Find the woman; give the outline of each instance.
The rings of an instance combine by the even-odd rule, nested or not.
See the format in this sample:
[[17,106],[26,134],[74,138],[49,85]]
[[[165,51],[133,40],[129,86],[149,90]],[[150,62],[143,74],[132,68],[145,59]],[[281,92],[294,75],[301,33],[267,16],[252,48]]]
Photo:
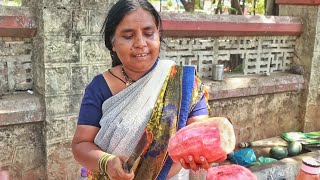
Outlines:
[[[193,160],[191,155],[187,161],[182,159],[180,163],[173,163],[167,152],[168,139],[179,129],[193,122],[208,117],[208,108],[204,94],[204,89],[199,79],[194,76],[195,72],[194,67],[176,67],[172,61],[158,60],[158,55],[160,50],[161,32],[161,20],[159,15],[149,2],[145,0],[120,0],[111,8],[105,21],[103,30],[106,47],[110,50],[112,60],[112,68],[102,74],[95,77],[87,87],[81,105],[77,128],[72,143],[72,149],[75,159],[82,165],[95,172],[99,172],[106,175],[111,179],[164,179],[172,177],[180,171],[181,167],[196,170],[200,168],[209,168],[211,163],[202,158],[202,164],[196,164]],[[145,154],[138,159],[132,172],[126,172],[123,166],[133,152],[144,132],[147,132],[150,138],[149,148],[147,148]]]

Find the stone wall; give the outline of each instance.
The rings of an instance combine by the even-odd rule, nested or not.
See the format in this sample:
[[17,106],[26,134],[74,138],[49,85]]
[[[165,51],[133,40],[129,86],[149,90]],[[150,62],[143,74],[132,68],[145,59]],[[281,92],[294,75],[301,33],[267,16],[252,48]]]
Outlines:
[[265,95],[260,95],[247,97],[243,97],[223,99],[213,100],[209,103],[212,109],[211,116],[219,116],[228,117],[232,123],[235,129],[236,137],[237,142],[248,142],[272,137],[280,135],[285,132],[297,131],[301,131],[302,127],[302,109],[300,104],[302,96],[302,93],[290,92],[284,92],[286,93],[281,93]]
[[5,126],[0,126],[0,146],[1,152],[0,161],[4,167],[4,169],[8,169],[10,174],[10,178],[14,180],[21,180],[46,179],[45,153],[43,130],[44,127],[42,122],[39,123],[19,124],[15,125]]
[[[284,4],[280,4],[280,15],[301,17],[303,21],[304,27],[304,33],[297,39],[296,48],[296,55],[294,59],[295,63],[301,65],[305,68],[306,72],[304,76],[309,83],[308,90],[306,95],[304,99],[301,103],[305,104],[304,119],[304,123],[303,130],[308,132],[311,131],[316,131],[320,129],[320,123],[319,119],[320,115],[320,74],[319,67],[320,69],[320,6],[315,2],[307,2],[311,5],[290,5],[290,2],[285,2]],[[299,2],[304,2],[302,1],[296,1]],[[294,8],[294,11],[291,10]]]
[[[32,90],[33,86],[33,65],[32,58],[33,40],[31,36],[35,30],[34,26],[30,25],[32,21],[31,14],[28,8],[0,7],[0,14],[1,18],[0,27],[0,114],[0,161],[4,169],[8,170],[10,174],[10,179],[18,180],[31,179],[46,179],[46,173],[45,143],[44,130],[44,111],[42,99],[40,95],[36,93],[32,94],[26,93],[26,90]],[[6,36],[4,35],[18,35],[13,37]],[[11,28],[2,28],[7,25]],[[26,23],[30,26],[25,27]]]
[[24,1],[22,5],[31,7],[37,14],[38,20],[38,28],[37,35],[34,40],[35,49],[34,53],[35,71],[35,89],[44,96],[46,112],[45,123],[45,138],[47,179],[74,179],[79,176],[79,166],[75,161],[71,152],[70,145],[76,127],[77,117],[83,92],[88,82],[96,75],[104,71],[110,67],[110,57],[103,48],[101,41],[100,30],[105,12],[105,10],[108,6],[108,1],[104,0],[98,1],[77,0],[69,1],[33,0],[35,1]]
[[31,94],[24,92],[17,92],[13,95],[6,95],[0,98],[0,161],[4,167],[4,169],[8,170],[10,174],[10,179],[18,180],[33,179],[46,179],[46,168],[45,147],[44,126],[43,122],[44,116],[44,112],[42,99],[37,93]]

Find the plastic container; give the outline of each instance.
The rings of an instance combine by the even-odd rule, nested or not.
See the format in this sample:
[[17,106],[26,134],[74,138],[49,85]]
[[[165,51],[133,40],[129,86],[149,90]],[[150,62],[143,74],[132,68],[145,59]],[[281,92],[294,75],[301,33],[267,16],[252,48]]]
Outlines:
[[254,150],[251,148],[245,148],[233,153],[231,160],[233,163],[238,164],[244,166],[251,166],[249,165],[257,161],[256,156],[254,153]]
[[320,162],[313,158],[309,157],[302,159],[302,164],[300,170],[297,175],[296,180],[320,180]]
[[88,172],[86,168],[82,167],[84,168],[81,168],[81,174],[79,180],[87,180],[88,179],[88,175],[87,172]]

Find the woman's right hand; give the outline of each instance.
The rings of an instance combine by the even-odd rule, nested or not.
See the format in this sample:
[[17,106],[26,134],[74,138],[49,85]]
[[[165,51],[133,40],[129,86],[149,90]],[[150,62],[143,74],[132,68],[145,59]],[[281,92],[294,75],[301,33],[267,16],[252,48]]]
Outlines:
[[125,172],[122,166],[123,163],[126,159],[126,157],[120,156],[115,156],[110,158],[107,163],[107,171],[108,177],[112,180],[130,180],[134,179],[134,172],[132,172],[129,174]]

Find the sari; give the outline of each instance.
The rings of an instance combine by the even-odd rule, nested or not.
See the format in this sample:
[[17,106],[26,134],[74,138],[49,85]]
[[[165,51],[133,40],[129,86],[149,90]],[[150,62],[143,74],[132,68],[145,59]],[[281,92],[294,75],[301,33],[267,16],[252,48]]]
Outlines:
[[[208,93],[202,83],[195,75],[195,68],[191,66],[176,66],[173,61],[161,60],[154,70],[124,90],[107,100],[103,104],[103,115],[100,122],[101,128],[96,137],[95,142],[103,151],[117,155],[125,155],[130,156],[144,131],[151,135],[152,139],[149,147],[145,153],[139,158],[134,170],[135,174],[135,179],[164,179],[167,175],[173,162],[168,155],[167,147],[169,139],[180,129],[186,125],[189,113],[200,100],[204,94],[207,101],[208,99]],[[91,172],[88,179],[101,179],[101,175]]]

